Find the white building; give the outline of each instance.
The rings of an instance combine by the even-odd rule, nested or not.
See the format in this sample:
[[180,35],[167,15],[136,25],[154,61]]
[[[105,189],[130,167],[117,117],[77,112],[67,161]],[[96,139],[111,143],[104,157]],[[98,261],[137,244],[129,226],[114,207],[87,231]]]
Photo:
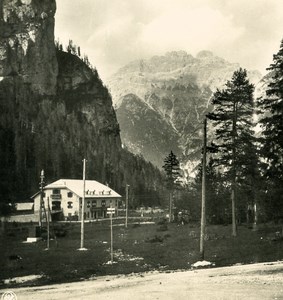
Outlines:
[[[44,187],[43,192],[43,199],[46,211],[48,211],[48,203],[53,220],[67,219],[80,220],[81,218],[81,214],[83,194],[83,180],[65,179],[60,179]],[[85,220],[89,220],[101,218],[106,218],[107,216],[106,212],[108,207],[116,208],[116,215],[118,210],[118,203],[121,198],[121,196],[111,188],[96,181],[90,180],[85,180],[85,199],[84,212]],[[39,217],[41,193],[37,193],[32,198],[34,201],[34,213]]]

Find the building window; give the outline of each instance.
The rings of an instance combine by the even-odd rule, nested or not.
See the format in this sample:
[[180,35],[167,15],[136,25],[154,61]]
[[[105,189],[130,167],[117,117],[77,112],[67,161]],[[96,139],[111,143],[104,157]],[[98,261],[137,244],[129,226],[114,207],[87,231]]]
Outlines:
[[101,206],[104,207],[106,204],[105,200],[102,200],[101,202]]
[[96,200],[92,200],[92,207],[96,207],[97,205],[97,201]]
[[87,208],[90,208],[90,201],[87,201]]
[[89,212],[87,212],[87,219],[89,219]]
[[56,195],[60,194],[60,189],[53,189],[53,194],[57,194]]
[[52,201],[52,210],[61,210],[61,202],[59,201]]
[[73,197],[73,193],[72,192],[68,192],[67,196],[69,197],[67,198],[72,198]]
[[70,201],[66,204],[69,204],[67,206],[69,209],[73,208],[73,202]]

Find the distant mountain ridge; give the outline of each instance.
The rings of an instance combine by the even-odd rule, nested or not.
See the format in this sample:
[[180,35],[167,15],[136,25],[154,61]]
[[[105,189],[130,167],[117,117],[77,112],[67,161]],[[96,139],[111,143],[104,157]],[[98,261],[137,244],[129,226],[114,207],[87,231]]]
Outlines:
[[[201,51],[194,57],[184,51],[173,51],[161,56],[154,56],[150,59],[133,61],[117,71],[107,82],[111,92],[114,105],[117,111],[117,118],[120,125],[122,142],[133,152],[142,154],[146,159],[161,167],[164,158],[172,149],[173,143],[176,152],[186,166],[190,163],[190,169],[195,168],[195,162],[199,159],[202,134],[202,125],[203,117],[209,110],[209,100],[216,89],[221,88],[231,77],[234,71],[240,68],[239,64],[231,63],[209,51]],[[144,120],[150,129],[145,136],[144,126],[130,126],[128,119],[133,120],[137,119]],[[248,75],[251,82],[255,84],[263,77],[258,71],[248,71]],[[145,115],[145,111],[140,111],[138,102],[146,103],[150,107],[147,111],[159,121],[151,119]],[[168,137],[173,135],[175,143]],[[160,144],[148,142],[158,140]],[[160,124],[160,128],[156,128],[156,122]],[[130,98],[134,102],[129,106]]]
[[[116,106],[120,106],[121,97],[126,94],[136,92],[137,96],[143,98],[149,89],[164,82],[174,85],[176,83],[183,85],[187,85],[193,83],[202,88],[208,87],[213,91],[217,88],[221,88],[232,75],[234,71],[241,66],[237,63],[231,63],[215,55],[209,51],[201,51],[194,57],[184,51],[167,52],[164,56],[154,56],[150,59],[133,61],[118,70],[107,82],[111,90],[113,102]],[[248,70],[248,75],[252,83],[256,84],[262,77],[259,71],[253,70]]]

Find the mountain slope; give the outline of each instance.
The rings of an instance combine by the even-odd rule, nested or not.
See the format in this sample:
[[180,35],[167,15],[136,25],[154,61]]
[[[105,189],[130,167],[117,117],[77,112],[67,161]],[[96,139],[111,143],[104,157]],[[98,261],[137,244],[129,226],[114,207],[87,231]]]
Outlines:
[[[77,56],[56,49],[54,42],[54,17],[56,6],[55,0],[2,0],[0,4],[0,161],[0,216],[2,203],[25,200],[37,191],[40,172],[45,169],[46,183],[62,178],[82,178],[82,159],[87,158],[87,178],[110,184],[117,192],[124,194],[126,184],[130,184],[132,193],[136,192],[134,201],[138,205],[144,201],[144,194],[147,194],[147,203],[160,203],[160,190],[162,190],[162,174],[153,166],[141,158],[123,150],[121,146],[120,131],[110,93],[99,77],[97,71],[86,64]],[[152,200],[148,195],[154,195]]]
[[[136,153],[142,148],[135,149],[130,145],[134,144],[133,136],[142,138],[144,131],[139,129],[140,127],[131,128],[124,118],[145,118],[149,129],[154,127],[154,120],[151,125],[149,120],[136,109],[131,111],[130,107],[123,106],[124,96],[130,94],[134,94],[157,113],[156,118],[161,119],[171,126],[167,127],[163,127],[163,134],[168,137],[174,130],[175,148],[180,150],[182,154],[180,159],[186,164],[190,160],[190,168],[194,168],[195,164],[194,162],[200,158],[200,146],[202,142],[202,124],[204,115],[209,111],[209,100],[216,88],[221,88],[231,77],[234,71],[240,67],[239,65],[230,63],[208,51],[202,51],[195,58],[183,51],[171,52],[163,56],[156,56],[146,60],[135,61],[123,67],[109,79],[108,84],[110,88],[114,104],[117,110],[117,116],[121,130],[122,142]],[[154,148],[151,149],[151,156],[150,161],[156,163],[156,155],[163,155],[163,159],[172,149],[172,142],[168,140],[167,144],[163,146],[163,153],[154,154]],[[256,71],[249,71],[248,73],[252,82],[256,83],[262,76]],[[158,140],[158,135],[154,135],[151,140]],[[127,109],[124,113],[121,110]],[[169,127],[169,132],[165,133]],[[160,163],[156,164],[160,167]]]
[[[181,152],[176,143],[179,137],[177,132],[170,123],[169,123],[163,118],[149,105],[133,94],[129,94],[123,97],[120,107],[116,111],[117,116],[120,120],[120,127],[127,128],[127,131],[122,131],[121,136],[122,140],[127,141],[126,146],[131,152],[142,155],[146,160],[150,161],[156,165],[161,166],[163,163],[163,156],[166,152],[168,143],[172,145],[172,150],[179,155]],[[140,132],[143,134],[136,134]]]

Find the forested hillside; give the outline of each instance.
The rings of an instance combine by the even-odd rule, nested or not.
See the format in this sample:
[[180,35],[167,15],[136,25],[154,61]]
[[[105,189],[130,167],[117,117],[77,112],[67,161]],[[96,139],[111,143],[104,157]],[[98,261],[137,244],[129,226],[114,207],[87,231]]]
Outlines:
[[17,1],[1,1],[0,40],[1,53],[0,68],[0,157],[1,161],[0,178],[0,202],[6,202],[27,200],[32,194],[38,191],[40,170],[45,169],[46,184],[60,178],[82,178],[82,159],[87,158],[87,178],[107,183],[124,195],[125,184],[130,184],[137,203],[149,201],[143,195],[153,193],[153,201],[161,201],[160,189],[162,177],[161,173],[150,164],[121,148],[120,131],[110,94],[99,77],[98,72],[79,56],[55,47],[54,40],[54,16],[56,7],[55,2],[46,0],[39,4],[37,0],[27,4]]

